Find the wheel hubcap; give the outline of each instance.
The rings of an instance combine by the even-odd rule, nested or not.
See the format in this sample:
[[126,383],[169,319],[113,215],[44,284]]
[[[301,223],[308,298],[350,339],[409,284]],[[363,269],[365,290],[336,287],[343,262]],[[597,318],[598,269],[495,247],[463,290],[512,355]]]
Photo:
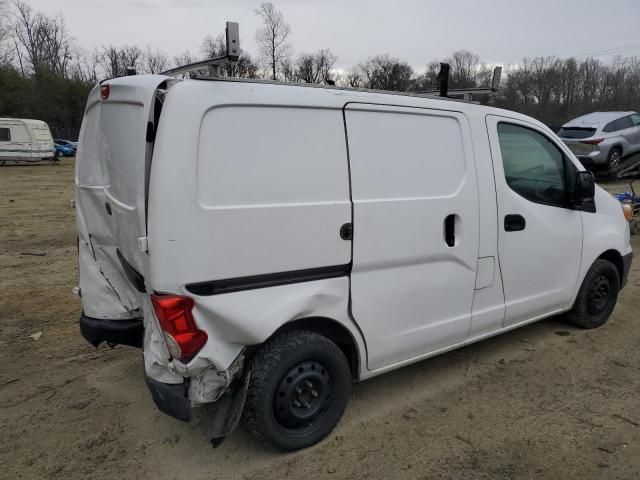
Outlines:
[[589,292],[587,302],[587,309],[589,314],[596,315],[602,312],[608,304],[610,296],[611,290],[609,279],[604,275],[599,275],[592,283]]
[[276,391],[274,401],[274,411],[276,420],[286,428],[296,430],[309,427],[326,413],[331,401],[332,393],[332,387],[331,378],[327,369],[321,362],[313,361],[305,361],[294,366],[284,375]]

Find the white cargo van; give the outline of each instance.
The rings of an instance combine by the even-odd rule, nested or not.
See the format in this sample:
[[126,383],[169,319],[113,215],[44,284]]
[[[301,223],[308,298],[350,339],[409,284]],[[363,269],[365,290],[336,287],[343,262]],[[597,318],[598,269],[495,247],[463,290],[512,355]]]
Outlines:
[[553,315],[564,314],[567,320],[586,329],[603,325],[609,317],[628,274],[632,256],[627,225],[620,204],[598,186],[562,141],[540,122],[517,113],[438,97],[224,79],[174,79],[163,76],[136,76],[105,81],[91,92],[83,121],[76,170],[76,198],[83,314],[80,321],[82,335],[95,346],[104,341],[143,347],[147,385],[160,411],[188,421],[195,406],[215,402],[214,438],[231,433],[243,413],[248,429],[266,442],[288,451],[317,443],[333,429],[344,411],[353,383]]
[[23,162],[37,162],[45,160],[51,161],[54,157],[54,143],[48,125],[44,122],[39,120],[8,118],[0,118],[0,165],[10,161],[18,163]]

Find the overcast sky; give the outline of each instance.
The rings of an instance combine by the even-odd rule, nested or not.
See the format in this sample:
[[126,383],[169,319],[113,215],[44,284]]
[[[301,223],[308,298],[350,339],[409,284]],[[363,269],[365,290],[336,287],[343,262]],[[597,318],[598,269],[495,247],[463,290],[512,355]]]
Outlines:
[[[551,55],[566,56],[605,52],[597,57],[610,62],[613,53],[640,56],[640,0],[366,0],[273,0],[274,5],[283,12],[286,20],[292,27],[291,43],[295,54],[329,47],[338,57],[337,68],[347,68],[371,55],[386,53],[402,58],[418,69],[432,59],[441,59],[457,49],[467,49],[479,54],[484,62],[501,64],[516,63],[525,56]],[[256,53],[254,37],[259,22],[253,12],[260,2],[247,0],[28,0],[33,7],[51,14],[62,13],[72,35],[80,46],[89,50],[100,44],[158,46],[173,56],[187,49],[198,53],[203,36],[222,32],[227,19],[240,23],[241,46],[252,54]]]

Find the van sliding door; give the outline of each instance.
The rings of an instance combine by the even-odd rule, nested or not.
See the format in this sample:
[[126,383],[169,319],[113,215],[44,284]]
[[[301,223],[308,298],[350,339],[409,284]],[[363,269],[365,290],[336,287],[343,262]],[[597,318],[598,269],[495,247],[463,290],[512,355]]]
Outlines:
[[477,183],[467,118],[459,113],[424,109],[361,104],[348,104],[344,111],[347,129],[351,173],[354,220],[353,266],[351,286],[352,312],[367,340],[369,369],[374,370],[428,353],[464,340],[469,332],[476,274],[479,228]]

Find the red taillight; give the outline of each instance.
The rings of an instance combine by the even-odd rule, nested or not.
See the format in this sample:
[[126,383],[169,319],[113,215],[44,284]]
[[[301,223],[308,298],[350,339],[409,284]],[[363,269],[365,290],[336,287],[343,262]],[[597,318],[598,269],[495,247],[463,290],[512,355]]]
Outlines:
[[203,347],[207,340],[207,334],[196,327],[192,312],[194,301],[190,297],[175,295],[150,295],[156,316],[163,331],[164,338],[171,356],[187,363]]
[[109,84],[102,84],[100,88],[100,95],[102,100],[107,100],[109,97],[110,92],[110,88]]
[[604,141],[604,139],[593,139],[595,140],[590,140],[580,141],[580,143],[584,144],[593,145],[597,145]]

